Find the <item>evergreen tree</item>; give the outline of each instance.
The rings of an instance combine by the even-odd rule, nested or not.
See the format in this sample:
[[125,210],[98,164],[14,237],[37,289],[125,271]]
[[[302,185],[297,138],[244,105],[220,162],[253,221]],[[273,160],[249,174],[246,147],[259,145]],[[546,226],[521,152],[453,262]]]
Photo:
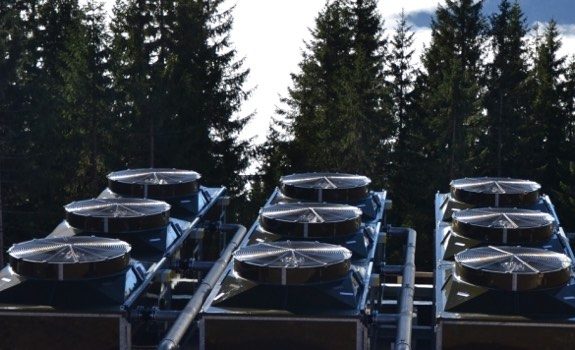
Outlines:
[[475,141],[479,131],[474,127],[480,118],[481,110],[480,83],[482,59],[482,47],[484,40],[484,21],[481,13],[482,3],[471,0],[447,0],[445,5],[439,5],[436,11],[436,17],[431,21],[432,37],[430,46],[423,55],[422,62],[426,72],[424,86],[428,90],[420,93],[427,116],[428,129],[434,131],[430,138],[430,157],[436,161],[437,168],[434,172],[437,176],[436,188],[445,187],[450,179],[473,174],[471,158],[475,149]]
[[228,184],[232,193],[239,193],[243,188],[244,182],[240,174],[247,166],[248,142],[238,140],[239,133],[250,118],[236,116],[242,103],[250,94],[242,89],[248,73],[242,66],[242,60],[238,60],[229,38],[232,22],[232,8],[222,10],[223,0],[170,1],[155,2],[118,0],[115,9],[115,20],[113,25],[112,66],[115,88],[118,94],[115,113],[123,123],[126,134],[131,135],[132,148],[127,149],[125,160],[128,166],[163,166],[195,169],[204,175],[204,181],[209,184]]
[[271,194],[279,182],[281,176],[292,173],[290,159],[294,159],[296,155],[290,154],[291,146],[290,142],[286,136],[286,123],[272,118],[265,142],[257,147],[255,157],[262,161],[258,169],[258,174],[260,174],[259,184],[253,188],[251,192],[253,199],[265,199],[265,196]]
[[243,67],[243,60],[237,58],[237,54],[230,40],[233,8],[223,9],[223,0],[200,1],[176,1],[175,12],[175,24],[171,36],[172,51],[169,56],[165,74],[166,78],[167,110],[171,111],[166,123],[170,136],[164,139],[163,146],[159,149],[163,158],[158,157],[164,165],[198,169],[204,176],[204,180],[214,184],[226,184],[233,193],[240,193],[243,189],[245,182],[240,174],[248,165],[249,142],[239,140],[239,134],[250,118],[238,116],[241,105],[249,96],[249,91],[244,91],[243,86],[249,71]]
[[111,24],[112,36],[111,69],[116,97],[114,105],[114,113],[122,125],[123,134],[129,137],[130,141],[125,143],[122,154],[126,167],[145,167],[154,165],[155,126],[158,115],[154,114],[153,97],[153,84],[158,82],[157,74],[152,74],[151,64],[153,59],[157,25],[154,16],[154,3],[143,0],[117,0],[113,10],[113,20]]
[[558,189],[561,160],[566,158],[565,150],[567,119],[562,110],[560,101],[561,89],[560,82],[564,69],[564,58],[558,56],[558,51],[561,45],[556,23],[552,20],[545,28],[542,37],[537,40],[535,50],[534,66],[531,72],[531,85],[533,96],[531,103],[532,113],[529,122],[530,127],[529,132],[531,145],[537,145],[537,151],[529,157],[531,168],[535,172],[531,175],[549,191]]
[[526,51],[524,40],[526,33],[524,16],[518,3],[510,4],[508,0],[502,0],[499,6],[499,12],[491,16],[491,24],[490,33],[492,40],[491,45],[494,55],[493,62],[487,65],[487,92],[485,96],[485,103],[487,111],[483,137],[485,144],[481,145],[482,151],[480,172],[489,175],[521,176],[526,166],[521,164],[524,145],[520,142],[526,137],[522,133],[526,121],[526,106],[529,100],[526,86],[527,66],[524,58]]
[[2,226],[0,234],[5,234],[6,247],[12,241],[16,240],[16,236],[25,228],[18,223],[18,210],[26,197],[22,190],[23,181],[16,173],[23,165],[22,142],[25,122],[22,114],[25,104],[22,76],[18,71],[23,71],[24,63],[30,44],[28,33],[30,26],[23,18],[30,16],[32,4],[15,1],[2,1],[0,5],[0,213]]
[[566,69],[565,73],[564,94],[562,99],[564,104],[565,116],[566,114],[567,127],[566,136],[571,148],[575,147],[575,55],[573,55]]
[[393,120],[391,114],[391,103],[384,79],[385,70],[384,65],[387,61],[387,41],[382,39],[382,27],[383,23],[377,8],[377,0],[357,0],[348,5],[351,16],[352,42],[350,75],[345,80],[341,101],[342,107],[335,119],[336,124],[331,127],[337,132],[331,143],[337,145],[335,151],[339,151],[337,164],[348,172],[367,174],[372,180],[375,187],[382,187],[388,184],[388,174],[381,168],[389,168],[390,160],[390,139],[393,133]]
[[35,45],[36,53],[34,60],[35,66],[30,69],[30,80],[27,86],[30,99],[27,119],[30,129],[27,141],[28,160],[23,177],[35,180],[29,182],[28,199],[35,211],[35,223],[44,229],[54,225],[61,220],[61,206],[67,203],[71,198],[65,189],[73,175],[73,170],[76,164],[71,164],[69,156],[71,151],[66,145],[66,136],[70,131],[70,125],[63,114],[65,108],[64,97],[61,92],[66,84],[61,73],[66,67],[63,53],[68,51],[68,47],[73,41],[71,35],[81,30],[81,13],[76,0],[58,0],[42,3],[38,9],[38,18],[36,24],[38,28]]
[[298,156],[289,160],[295,172],[318,170],[346,170],[337,165],[342,151],[338,146],[338,142],[344,142],[349,145],[349,141],[343,139],[343,134],[335,138],[337,132],[343,132],[343,123],[338,123],[341,108],[342,94],[342,88],[347,78],[351,73],[351,63],[352,31],[350,27],[350,14],[342,1],[335,1],[327,4],[317,18],[315,27],[312,31],[312,40],[306,44],[306,51],[300,64],[300,72],[292,75],[293,87],[288,90],[289,97],[282,100],[287,108],[279,111],[279,115],[286,118],[290,124],[289,130],[294,139],[289,145],[295,150],[291,153]]
[[562,224],[568,229],[575,227],[575,220],[571,219],[570,213],[574,210],[572,181],[575,167],[574,149],[570,136],[572,114],[569,105],[572,101],[569,97],[571,71],[565,67],[565,57],[560,57],[558,52],[561,46],[561,42],[556,23],[552,20],[544,29],[543,34],[536,39],[533,67],[530,73],[532,96],[529,135],[529,141],[532,147],[537,147],[537,152],[533,152],[529,158],[530,166],[533,171],[531,176],[539,182],[554,201],[559,216],[562,220]]
[[381,186],[385,181],[381,167],[385,162],[389,162],[386,146],[392,130],[383,76],[384,50],[385,43],[381,38],[381,20],[377,12],[376,1],[330,1],[318,16],[311,40],[300,64],[300,72],[292,75],[293,86],[289,91],[289,96],[282,100],[287,107],[277,113],[286,119],[291,138],[288,148],[289,163],[293,171],[337,171],[363,173],[373,178],[375,185]]
[[430,268],[433,261],[432,235],[429,227],[434,226],[429,214],[429,203],[420,198],[427,198],[431,199],[435,190],[428,185],[429,181],[428,171],[430,163],[423,150],[425,146],[423,123],[420,117],[424,115],[418,108],[416,92],[422,91],[421,85],[416,88],[416,78],[422,74],[413,64],[413,48],[414,34],[408,24],[403,11],[395,27],[394,34],[390,42],[391,46],[388,72],[387,72],[392,101],[392,113],[395,124],[394,133],[394,144],[392,156],[391,177],[389,189],[394,206],[391,218],[395,225],[402,225],[415,228],[418,232],[418,240],[422,242],[418,249],[417,263],[418,267],[423,269]]
[[105,23],[105,14],[102,3],[90,1],[82,9],[81,26],[68,33],[66,48],[61,54],[63,64],[59,72],[63,84],[59,89],[63,100],[60,114],[66,127],[63,146],[69,166],[67,170],[68,183],[62,189],[71,200],[96,195],[105,185],[105,176],[113,166],[118,166],[114,161],[115,155],[113,151],[115,147],[123,147],[124,142],[116,143],[123,136],[115,132],[117,125],[111,113],[112,97],[110,79],[108,75],[109,50],[108,46],[109,38]]
[[2,109],[6,112],[5,144],[1,152],[7,155],[7,161],[2,164],[4,187],[3,195],[6,203],[6,229],[20,240],[27,239],[61,220],[61,205],[65,204],[66,198],[65,193],[62,189],[69,179],[65,169],[70,167],[63,144],[66,128],[61,117],[62,98],[59,93],[62,82],[59,73],[63,63],[60,55],[67,42],[67,34],[77,29],[79,24],[79,11],[76,1],[58,0],[60,1],[22,1],[5,3],[6,8],[12,7],[15,16],[5,28],[11,32],[10,37],[14,44],[12,53],[7,56],[12,61],[13,73],[6,76],[9,80]]
[[[414,52],[413,46],[414,38],[414,34],[407,22],[404,11],[401,15],[396,25],[394,35],[391,41],[391,53],[388,74],[390,78],[391,96],[393,102],[392,111],[395,123],[395,144],[394,151],[397,161],[404,159],[404,154],[410,137],[409,132],[414,131],[409,110],[413,102],[412,91],[416,72],[412,61]],[[397,164],[397,168],[401,168],[401,165]]]

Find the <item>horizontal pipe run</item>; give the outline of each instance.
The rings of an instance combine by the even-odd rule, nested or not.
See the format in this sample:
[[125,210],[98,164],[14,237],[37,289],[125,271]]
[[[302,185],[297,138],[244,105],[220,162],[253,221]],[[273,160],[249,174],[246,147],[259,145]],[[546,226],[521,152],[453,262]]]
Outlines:
[[226,248],[221,254],[219,259],[215,262],[213,267],[208,274],[203,280],[191,299],[185,307],[180,313],[177,319],[170,329],[168,333],[159,344],[158,350],[171,350],[178,349],[180,343],[193,321],[200,311],[203,304],[208,295],[212,290],[219,279],[224,272],[231,258],[233,253],[241,243],[246,233],[246,227],[239,225],[227,225],[227,227],[232,226],[238,228],[232,239]]

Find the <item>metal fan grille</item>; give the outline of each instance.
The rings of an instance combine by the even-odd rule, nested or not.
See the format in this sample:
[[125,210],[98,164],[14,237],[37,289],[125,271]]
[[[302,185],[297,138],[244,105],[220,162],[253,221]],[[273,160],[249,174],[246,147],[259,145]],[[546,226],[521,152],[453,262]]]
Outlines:
[[309,201],[328,202],[351,202],[358,201],[364,198],[368,195],[369,191],[368,185],[372,182],[369,178],[359,175],[332,173],[303,173],[284,176],[280,179],[280,185],[282,193],[287,196],[292,198]]
[[158,199],[169,199],[190,196],[196,194],[199,188],[198,182],[201,177],[199,173],[189,170],[154,168],[146,168],[142,169],[131,169],[109,173],[108,176],[108,185],[111,190],[116,193],[125,196]]
[[563,286],[569,281],[571,274],[571,261],[566,255],[538,248],[495,246],[490,246],[469,249],[455,255],[455,269],[456,275],[466,282],[486,287],[511,291],[518,291],[553,288]]
[[149,230],[165,227],[169,223],[170,205],[164,202],[154,200],[134,198],[108,198],[106,199],[93,199],[74,202],[69,204],[64,207],[66,212],[66,219],[71,226],[88,232],[103,233],[123,233],[136,231]]
[[121,271],[128,266],[130,258],[129,252],[131,248],[128,243],[114,239],[95,237],[72,236],[66,237],[37,239],[16,244],[9,249],[10,265],[13,271],[23,276],[35,278],[61,280],[102,277],[117,273]]
[[465,237],[470,238],[477,239],[485,242],[498,244],[542,242],[550,239],[553,233],[553,228],[554,220],[551,215],[543,212],[533,210],[510,208],[480,208],[476,209],[468,209],[459,211],[453,213],[452,227],[453,231]]
[[468,178],[453,180],[450,185],[452,197],[459,201],[474,205],[483,206],[506,207],[527,206],[535,204],[539,198],[539,191],[541,187],[538,183],[527,180],[503,178],[482,177],[484,178]]
[[240,276],[257,282],[284,285],[296,285],[334,281],[346,276],[350,267],[351,252],[343,247],[324,243],[301,241],[282,241],[271,243],[262,243],[244,247],[238,250],[234,256],[234,268]]
[[347,205],[339,204],[313,203],[296,203],[294,204],[279,204],[263,208],[260,214],[260,224],[267,231],[287,237],[320,238],[350,235],[356,233],[361,226],[361,217],[362,213],[359,208]]

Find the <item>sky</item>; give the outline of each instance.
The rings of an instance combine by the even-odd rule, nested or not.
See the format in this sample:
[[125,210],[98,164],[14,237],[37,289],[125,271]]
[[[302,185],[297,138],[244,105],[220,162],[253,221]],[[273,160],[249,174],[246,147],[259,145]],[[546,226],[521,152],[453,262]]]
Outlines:
[[[240,115],[255,113],[253,118],[240,136],[245,139],[251,138],[255,144],[264,142],[269,123],[281,96],[286,96],[287,90],[291,83],[290,74],[297,72],[305,40],[311,39],[310,31],[319,12],[325,5],[326,0],[229,0],[227,5],[231,6],[235,4],[234,21],[231,37],[239,57],[245,58],[245,67],[251,70],[245,87],[253,90],[251,98],[243,105]],[[430,24],[435,8],[442,0],[379,0],[379,10],[384,22],[386,35],[390,35],[403,8],[415,34],[414,48],[418,58],[424,46],[429,44],[431,35]],[[563,36],[563,46],[559,54],[566,55],[575,55],[575,0],[518,0],[527,18],[528,25],[546,22],[553,18],[558,22],[560,31]],[[484,14],[489,15],[496,11],[500,0],[484,0]],[[105,0],[107,8],[111,9],[114,0]]]

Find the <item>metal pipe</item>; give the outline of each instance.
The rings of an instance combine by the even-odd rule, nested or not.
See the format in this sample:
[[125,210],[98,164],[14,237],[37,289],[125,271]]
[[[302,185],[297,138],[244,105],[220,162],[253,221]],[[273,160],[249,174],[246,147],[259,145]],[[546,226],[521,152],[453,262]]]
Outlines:
[[226,248],[222,253],[219,259],[215,262],[213,267],[208,274],[203,280],[191,299],[181,312],[165,337],[159,344],[158,350],[171,350],[178,349],[180,343],[193,321],[200,311],[205,300],[225,270],[231,258],[233,253],[242,241],[247,231],[245,227],[240,225],[225,225],[228,226],[234,226],[237,230],[234,236]]
[[397,332],[394,350],[407,350],[411,349],[412,322],[413,320],[413,305],[415,289],[415,259],[416,237],[416,231],[410,228],[389,228],[389,235],[407,235],[407,244],[405,254],[405,259],[402,276],[402,286],[398,304],[399,306],[397,324]]
[[209,202],[197,215],[191,223],[189,229],[183,232],[167,250],[159,261],[151,266],[146,273],[146,276],[144,280],[137,289],[132,292],[122,306],[123,310],[129,310],[142,293],[146,290],[153,281],[157,273],[166,266],[171,258],[188,238],[191,233],[206,213],[217,203],[216,199],[224,193],[225,189],[223,186],[213,197],[214,199]]

